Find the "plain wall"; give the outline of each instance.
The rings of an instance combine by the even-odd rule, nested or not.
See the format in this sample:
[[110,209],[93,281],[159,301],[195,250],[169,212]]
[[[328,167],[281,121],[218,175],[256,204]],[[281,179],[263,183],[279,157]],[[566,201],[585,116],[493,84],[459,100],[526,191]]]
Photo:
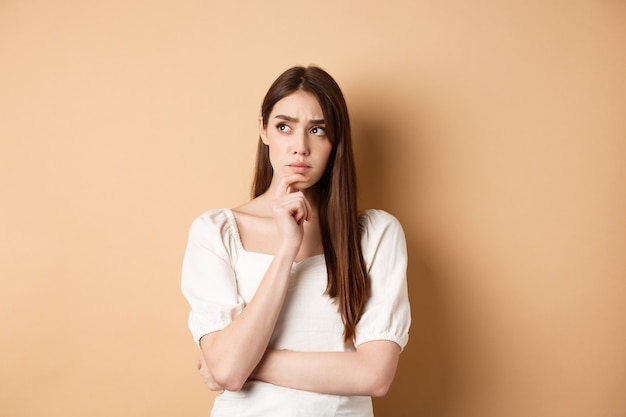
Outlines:
[[8,0],[0,1],[0,365],[0,415],[4,417],[61,416],[207,416],[213,399],[196,374],[197,350],[186,327],[188,307],[179,290],[181,261],[191,220],[208,208],[239,205],[248,198],[257,137],[257,118],[263,94],[277,75],[294,64],[318,64],[333,74],[344,90],[352,115],[360,180],[360,206],[385,209],[398,217],[405,228],[410,253],[409,282],[413,314],[411,337],[389,396],[374,401],[378,417],[558,417],[624,417],[626,405],[626,2],[617,0],[575,1],[342,1],[293,2]]

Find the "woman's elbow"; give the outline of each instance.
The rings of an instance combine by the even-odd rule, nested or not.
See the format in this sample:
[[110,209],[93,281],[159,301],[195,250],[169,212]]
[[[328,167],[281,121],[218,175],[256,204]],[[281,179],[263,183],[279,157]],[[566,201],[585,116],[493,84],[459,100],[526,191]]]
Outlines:
[[227,383],[223,385],[225,390],[234,392],[239,391],[242,389],[246,381],[247,380],[239,380],[234,379],[232,380],[227,381]]
[[378,341],[363,344],[357,348],[357,352],[363,355],[365,367],[363,367],[365,374],[360,375],[363,377],[369,376],[366,388],[367,394],[372,397],[382,397],[387,394],[395,377],[400,351],[398,345],[393,342],[387,341]]
[[240,391],[243,387],[248,378],[246,376],[228,369],[221,369],[218,367],[211,372],[216,383],[225,390],[232,391]]
[[243,372],[243,370],[235,366],[229,365],[223,360],[215,361],[207,360],[207,357],[201,367],[200,372],[206,384],[213,390],[220,390],[237,391],[241,390],[248,378],[248,375]]
[[385,366],[381,367],[374,367],[369,374],[372,375],[367,386],[368,395],[372,397],[382,397],[386,395],[391,387],[396,373],[396,366]]
[[386,379],[378,379],[372,383],[368,390],[368,395],[372,397],[384,397],[388,392],[392,384],[392,380],[385,378]]
[[219,351],[215,351],[210,343],[213,340],[207,335],[200,340],[202,349],[202,355],[203,359],[200,371],[209,387],[219,387],[219,390],[240,391],[248,379],[249,375],[241,365],[241,361],[234,357],[227,355],[220,354]]

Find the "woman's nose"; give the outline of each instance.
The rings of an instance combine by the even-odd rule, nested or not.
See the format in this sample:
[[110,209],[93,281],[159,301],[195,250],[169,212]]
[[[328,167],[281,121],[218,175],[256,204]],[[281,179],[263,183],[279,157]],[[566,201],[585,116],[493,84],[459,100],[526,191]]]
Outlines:
[[294,154],[303,155],[308,155],[309,151],[308,144],[308,140],[305,132],[302,132],[297,134],[295,139],[293,151]]

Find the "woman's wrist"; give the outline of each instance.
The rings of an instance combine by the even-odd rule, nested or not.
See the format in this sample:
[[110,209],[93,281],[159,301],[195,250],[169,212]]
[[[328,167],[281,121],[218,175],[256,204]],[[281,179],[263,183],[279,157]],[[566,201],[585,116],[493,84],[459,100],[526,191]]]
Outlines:
[[290,262],[294,262],[300,249],[300,245],[292,244],[282,244],[279,248],[275,256],[275,258],[288,260]]

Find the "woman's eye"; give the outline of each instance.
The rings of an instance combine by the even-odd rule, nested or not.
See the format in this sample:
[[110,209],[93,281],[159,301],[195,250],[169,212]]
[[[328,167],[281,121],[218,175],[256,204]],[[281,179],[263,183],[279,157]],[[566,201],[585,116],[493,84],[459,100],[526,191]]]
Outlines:
[[313,135],[322,136],[326,134],[325,128],[318,126],[311,128],[311,132]]
[[280,132],[288,132],[290,131],[290,127],[286,124],[282,123],[277,125],[277,130]]

